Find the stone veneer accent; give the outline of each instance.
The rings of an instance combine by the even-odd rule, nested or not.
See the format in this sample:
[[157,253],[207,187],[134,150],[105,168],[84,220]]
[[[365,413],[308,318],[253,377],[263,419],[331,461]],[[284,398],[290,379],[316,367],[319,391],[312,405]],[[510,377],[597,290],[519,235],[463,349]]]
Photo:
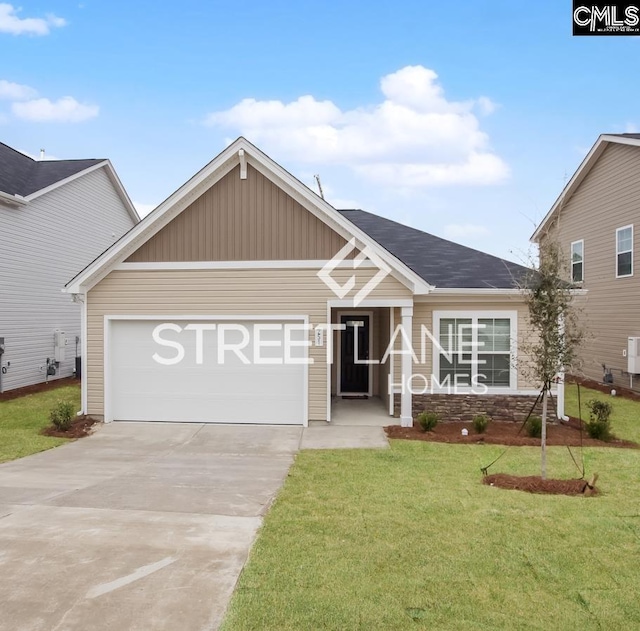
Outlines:
[[[535,401],[536,396],[520,395],[460,395],[438,394],[415,394],[412,398],[413,416],[414,420],[423,410],[437,412],[441,421],[471,421],[477,414],[485,414],[493,420],[508,421],[524,421],[529,413]],[[395,394],[394,399],[394,406],[397,417],[400,411],[400,395]],[[549,401],[549,413],[555,417],[555,398]],[[541,402],[536,406],[535,414],[540,415],[542,407]]]

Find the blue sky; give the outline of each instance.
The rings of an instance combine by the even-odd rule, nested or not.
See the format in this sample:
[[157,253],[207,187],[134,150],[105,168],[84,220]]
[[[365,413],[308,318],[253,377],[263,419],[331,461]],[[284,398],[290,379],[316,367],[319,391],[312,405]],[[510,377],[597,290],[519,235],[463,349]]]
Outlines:
[[511,0],[443,2],[254,2],[122,2],[25,0],[18,5],[0,4],[0,141],[36,156],[42,147],[57,158],[109,157],[134,201],[144,212],[168,196],[239,134],[247,137],[309,186],[319,173],[328,199],[339,207],[360,207],[433,233],[519,262],[527,256],[529,236],[600,133],[640,130],[640,88],[637,81],[640,39],[631,37],[571,37],[571,2],[552,0],[528,4]]

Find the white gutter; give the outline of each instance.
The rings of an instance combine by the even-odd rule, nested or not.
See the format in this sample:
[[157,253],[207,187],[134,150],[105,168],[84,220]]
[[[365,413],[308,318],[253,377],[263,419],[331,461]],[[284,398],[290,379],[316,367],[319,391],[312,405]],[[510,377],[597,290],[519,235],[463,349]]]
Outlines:
[[3,201],[10,205],[15,206],[22,207],[28,205],[28,200],[21,196],[17,195],[11,195],[4,192],[0,191],[0,201]]

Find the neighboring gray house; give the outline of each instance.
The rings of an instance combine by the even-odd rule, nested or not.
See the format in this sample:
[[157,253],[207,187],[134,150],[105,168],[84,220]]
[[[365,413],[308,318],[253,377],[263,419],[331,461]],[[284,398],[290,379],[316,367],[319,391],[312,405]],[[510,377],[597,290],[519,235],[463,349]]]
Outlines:
[[139,218],[110,162],[104,159],[36,161],[0,142],[0,354],[0,392],[57,378],[71,376],[75,369],[75,358],[81,350],[81,304],[71,302],[62,289],[67,280],[90,262],[138,222]]

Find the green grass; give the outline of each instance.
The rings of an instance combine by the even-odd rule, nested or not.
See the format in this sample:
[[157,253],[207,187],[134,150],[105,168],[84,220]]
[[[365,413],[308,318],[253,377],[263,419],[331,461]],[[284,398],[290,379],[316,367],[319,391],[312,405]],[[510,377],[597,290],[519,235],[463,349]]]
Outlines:
[[59,401],[71,401],[80,409],[80,386],[65,386],[40,393],[29,395],[13,400],[0,402],[0,462],[16,459],[55,447],[66,442],[67,439],[43,436],[39,432],[49,425],[49,413],[52,407]]
[[[640,443],[640,403],[619,397],[582,387],[580,387],[580,394],[582,417],[584,421],[589,419],[589,410],[586,403],[592,399],[596,399],[610,402],[614,408],[610,420],[612,433],[619,438]],[[565,388],[565,414],[578,417],[578,387],[572,383]]]
[[[636,595],[640,578],[640,450],[593,448],[583,450],[588,473],[599,471],[601,495],[594,498],[534,495],[482,486],[480,468],[503,451],[498,445],[462,445],[393,441],[389,451],[301,451],[282,490],[267,517],[230,606],[223,630],[373,630],[614,629],[640,628],[640,601]],[[538,474],[539,449],[513,447],[491,471],[518,474]],[[621,438],[637,439],[640,404],[615,399],[614,428]],[[555,447],[548,450],[549,477],[577,477],[576,470],[565,448]],[[571,414],[572,394],[569,389],[567,407]]]

